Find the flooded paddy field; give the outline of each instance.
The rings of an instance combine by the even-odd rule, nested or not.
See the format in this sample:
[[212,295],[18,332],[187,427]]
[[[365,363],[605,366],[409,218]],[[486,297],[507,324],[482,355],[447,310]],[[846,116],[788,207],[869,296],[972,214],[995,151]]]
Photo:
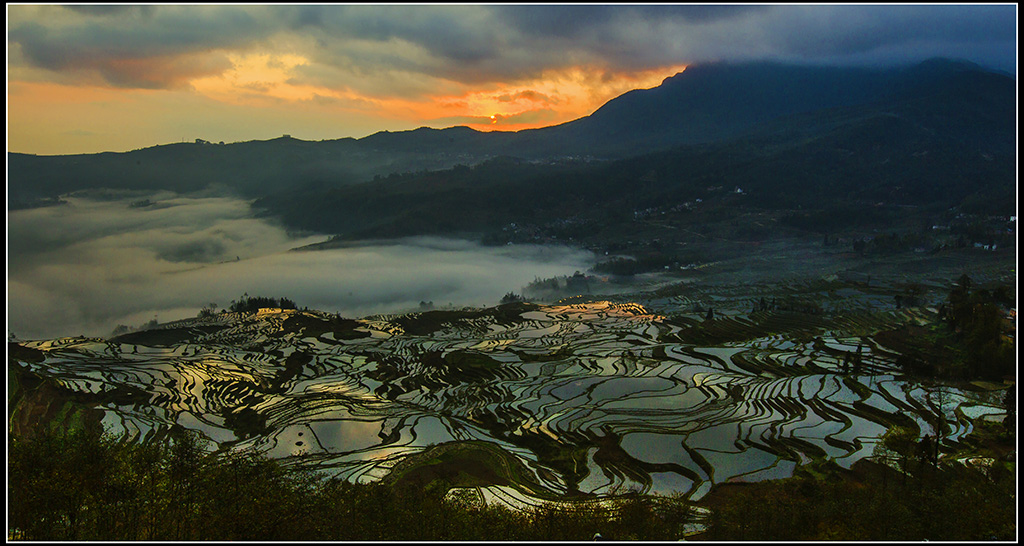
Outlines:
[[895,366],[899,354],[875,338],[877,331],[937,321],[933,306],[895,307],[890,296],[896,284],[850,282],[827,276],[780,284],[714,286],[691,282],[631,297],[577,299],[544,305],[517,303],[486,309],[443,310],[351,320],[315,311],[273,310],[180,321],[110,339],[74,338],[25,342],[13,364],[100,402],[107,431],[136,440],[159,437],[175,426],[198,431],[220,450],[251,448],[296,467],[311,468],[355,482],[393,479],[410,471],[410,463],[445,446],[479,446],[462,454],[463,479],[481,500],[517,506],[555,499],[597,499],[630,490],[700,499],[717,484],[788,477],[798,465],[825,458],[847,468],[872,452],[881,435],[895,423],[953,444],[972,430],[973,419],[999,417],[1003,392],[914,380]]

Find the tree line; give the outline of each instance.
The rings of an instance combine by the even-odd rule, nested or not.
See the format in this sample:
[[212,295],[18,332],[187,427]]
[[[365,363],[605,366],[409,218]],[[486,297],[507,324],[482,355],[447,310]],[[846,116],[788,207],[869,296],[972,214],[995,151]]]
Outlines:
[[517,510],[448,495],[444,484],[429,484],[425,487],[352,483],[309,471],[296,470],[252,451],[211,452],[194,432],[178,429],[163,441],[133,442],[81,427],[69,430],[49,429],[29,440],[8,437],[8,531],[11,538],[25,540],[416,540],[590,540],[597,532],[610,539],[675,540],[683,537],[684,525],[692,521],[688,505],[679,499],[628,494],[608,506],[580,502],[569,507],[546,506]]
[[1004,285],[992,290],[974,287],[970,277],[964,273],[949,291],[948,302],[940,307],[940,318],[946,322],[954,337],[966,346],[965,375],[970,378],[1000,379],[1004,376],[1016,374],[1016,355],[1014,338],[1006,335],[1011,326],[1006,319],[1005,309],[1015,304],[1015,300]]
[[1015,480],[1012,472],[1000,464],[984,469],[972,468],[956,462],[938,468],[914,455],[918,444],[908,443],[898,449],[912,450],[906,458],[900,453],[897,458],[908,463],[904,471],[872,463],[863,466],[869,476],[864,480],[844,478],[840,472],[824,470],[825,477],[817,477],[801,471],[793,478],[763,482],[742,486],[724,503],[712,507],[709,530],[700,538],[710,540],[874,540],[903,541],[938,540],[963,541],[1015,539]]

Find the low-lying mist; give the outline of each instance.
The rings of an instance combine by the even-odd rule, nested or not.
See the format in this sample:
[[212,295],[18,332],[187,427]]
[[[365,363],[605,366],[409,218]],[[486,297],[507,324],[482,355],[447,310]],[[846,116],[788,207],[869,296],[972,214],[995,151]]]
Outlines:
[[468,241],[427,238],[417,238],[317,251],[293,251],[289,249],[324,240],[325,236],[295,236],[270,220],[254,217],[247,201],[227,196],[163,194],[66,197],[66,205],[8,212],[8,334],[24,340],[82,335],[107,337],[117,325],[138,326],[155,318],[161,323],[194,316],[210,302],[223,309],[245,292],[252,296],[289,297],[300,307],[336,312],[350,318],[415,310],[423,300],[438,306],[491,306],[509,291],[517,291],[532,280],[585,270],[594,263],[592,253],[566,247],[532,246],[485,247]]

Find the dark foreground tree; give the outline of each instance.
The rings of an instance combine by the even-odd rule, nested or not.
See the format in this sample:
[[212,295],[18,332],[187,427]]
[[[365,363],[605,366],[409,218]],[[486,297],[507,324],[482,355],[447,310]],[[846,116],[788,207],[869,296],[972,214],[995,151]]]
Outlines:
[[175,430],[166,441],[128,442],[92,430],[44,431],[30,441],[9,437],[8,519],[10,535],[19,540],[175,540],[329,541],[388,540],[416,541],[433,540],[586,540],[598,531],[611,538],[681,539],[682,525],[690,521],[689,505],[680,499],[627,496],[607,507],[586,503],[549,506],[517,511],[504,507],[449,499],[445,485],[433,483],[418,487],[352,483],[286,467],[280,462],[250,451],[216,453],[194,432]]

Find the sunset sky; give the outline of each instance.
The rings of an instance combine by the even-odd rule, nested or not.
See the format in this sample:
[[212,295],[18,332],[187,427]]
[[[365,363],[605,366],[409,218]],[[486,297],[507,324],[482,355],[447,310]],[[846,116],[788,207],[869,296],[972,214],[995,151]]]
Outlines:
[[696,62],[755,59],[852,65],[904,63],[939,56],[962,58],[1016,75],[1016,5],[764,5],[648,5],[540,6],[500,5],[121,5],[111,6],[8,5],[7,151],[50,155],[128,150],[198,138],[229,142],[270,139],[284,134],[307,140],[361,137],[380,131],[465,125],[481,130],[514,130],[551,125],[588,115],[609,100],[631,89],[652,87]]

